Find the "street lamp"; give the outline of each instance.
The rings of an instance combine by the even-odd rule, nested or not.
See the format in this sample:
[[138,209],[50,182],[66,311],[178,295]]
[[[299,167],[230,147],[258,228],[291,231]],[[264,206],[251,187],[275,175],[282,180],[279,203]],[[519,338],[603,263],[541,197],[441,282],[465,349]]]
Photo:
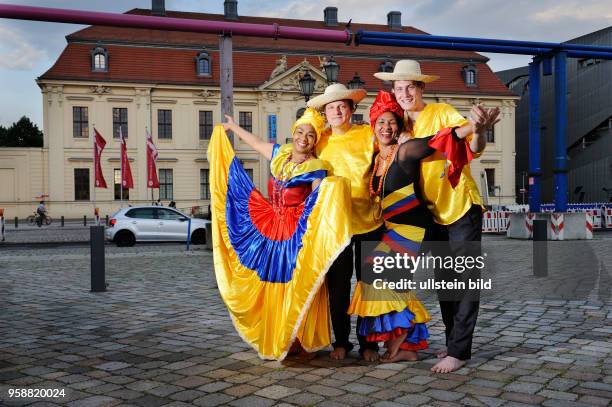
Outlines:
[[348,82],[348,85],[349,89],[360,89],[364,87],[365,83],[366,82],[362,81],[358,73],[356,71],[355,74],[353,78]]
[[337,79],[340,67],[336,62],[333,56],[330,56],[323,66],[327,80],[327,83],[330,84],[337,82]]
[[310,74],[309,70],[305,70],[302,76],[299,80],[300,94],[305,97],[305,101],[308,102],[310,97],[313,94],[316,81]]

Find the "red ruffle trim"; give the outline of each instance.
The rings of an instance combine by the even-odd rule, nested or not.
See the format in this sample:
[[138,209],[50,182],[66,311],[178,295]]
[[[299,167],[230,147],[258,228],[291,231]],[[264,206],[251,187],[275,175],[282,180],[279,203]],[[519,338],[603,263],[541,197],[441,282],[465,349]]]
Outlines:
[[[366,341],[371,342],[386,342],[392,339],[394,339],[408,332],[409,329],[397,327],[393,331],[380,333],[372,333],[366,336]],[[402,342],[400,345],[400,349],[404,350],[415,351],[426,349],[428,348],[428,343],[426,340],[422,340],[415,344],[414,343]]]

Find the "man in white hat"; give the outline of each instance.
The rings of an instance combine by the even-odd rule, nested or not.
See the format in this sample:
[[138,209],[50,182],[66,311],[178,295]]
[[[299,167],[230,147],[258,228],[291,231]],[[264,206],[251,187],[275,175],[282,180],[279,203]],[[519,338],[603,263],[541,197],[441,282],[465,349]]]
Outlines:
[[[343,359],[354,345],[348,340],[351,328],[350,317],[347,312],[350,304],[351,281],[354,265],[356,270],[357,280],[361,279],[361,252],[360,241],[376,241],[380,239],[380,231],[383,221],[375,216],[374,207],[371,203],[368,189],[374,149],[373,134],[370,125],[356,125],[351,123],[351,118],[356,105],[367,95],[364,89],[349,90],[343,84],[332,84],[325,89],[324,93],[310,100],[306,105],[324,112],[327,121],[330,126],[322,135],[316,146],[317,157],[332,164],[334,175],[346,177],[351,181],[353,242],[338,257],[329,270],[327,276],[332,323],[335,339],[330,357],[338,360]],[[378,359],[378,347],[376,343],[367,342],[364,337],[358,335],[360,346],[359,352],[366,361],[374,361]],[[352,246],[355,245],[355,258]]]
[[[479,243],[465,244],[464,242],[479,242],[481,238],[482,212],[484,208],[477,186],[471,175],[469,166],[464,166],[458,184],[454,189],[445,175],[447,162],[445,156],[439,150],[431,156],[422,160],[420,186],[421,193],[434,217],[436,226],[427,240],[434,241],[449,241],[448,248],[454,256],[480,256]],[[385,81],[392,81],[392,91],[407,117],[411,136],[418,138],[430,136],[445,128],[463,126],[468,121],[450,105],[442,103],[426,104],[423,99],[425,84],[437,80],[439,76],[422,74],[419,62],[412,60],[401,60],[396,63],[393,72],[378,72],[373,76]],[[440,373],[452,372],[462,367],[471,356],[472,339],[479,308],[478,292],[470,298],[457,296],[457,298],[439,297],[442,316],[446,329],[446,349],[437,354],[441,360],[430,370]],[[470,148],[477,155],[483,151],[486,144],[485,130],[498,121],[499,109],[487,111],[478,106],[471,111],[477,116],[472,118],[476,131],[468,140]],[[442,271],[438,269],[436,277],[443,279]]]

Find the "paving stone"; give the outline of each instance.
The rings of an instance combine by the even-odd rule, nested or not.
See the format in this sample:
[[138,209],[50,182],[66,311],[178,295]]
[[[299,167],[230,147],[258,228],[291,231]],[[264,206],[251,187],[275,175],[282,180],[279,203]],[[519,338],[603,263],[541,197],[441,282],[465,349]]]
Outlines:
[[339,396],[345,393],[345,391],[326,386],[320,385],[314,385],[310,387],[309,386],[308,391],[324,396],[329,397],[334,397]]
[[573,401],[577,399],[578,397],[576,394],[564,392],[548,390],[543,390],[537,393],[537,394],[544,397],[548,398]]
[[190,389],[192,390],[186,390],[175,393],[170,396],[171,399],[184,402],[189,402],[201,397],[205,396],[207,393],[201,391]]
[[291,388],[279,385],[274,385],[261,389],[254,393],[255,395],[272,399],[276,400],[284,398],[290,395],[295,394],[300,392],[300,390],[295,388]]
[[316,404],[324,400],[323,396],[317,394],[305,392],[293,394],[283,399],[285,401],[289,403],[301,406],[311,406]]
[[105,396],[93,396],[87,398],[76,401],[71,402],[67,404],[69,407],[108,407],[113,406],[120,403],[120,400],[111,397]]
[[402,404],[402,405],[417,406],[430,402],[431,398],[426,395],[422,394],[410,394],[395,399],[394,402]]
[[204,407],[213,407],[221,405],[226,405],[235,398],[228,395],[221,393],[213,393],[196,399],[192,401],[193,405]]
[[216,382],[209,383],[199,387],[198,390],[203,391],[210,393],[214,393],[233,386],[231,383],[224,382],[220,381]]
[[275,401],[267,398],[255,396],[252,395],[247,397],[235,400],[228,404],[237,407],[268,407],[274,405]]
[[446,401],[455,401],[463,398],[466,394],[453,391],[440,390],[434,389],[429,389],[424,393],[428,396],[437,400]]
[[506,400],[513,401],[521,403],[529,404],[533,404],[537,405],[542,403],[546,399],[543,397],[538,395],[522,393],[506,392],[501,394],[501,398]]
[[543,385],[538,383],[534,383],[522,382],[518,381],[508,385],[504,387],[504,390],[510,392],[516,392],[521,393],[534,394],[543,388]]

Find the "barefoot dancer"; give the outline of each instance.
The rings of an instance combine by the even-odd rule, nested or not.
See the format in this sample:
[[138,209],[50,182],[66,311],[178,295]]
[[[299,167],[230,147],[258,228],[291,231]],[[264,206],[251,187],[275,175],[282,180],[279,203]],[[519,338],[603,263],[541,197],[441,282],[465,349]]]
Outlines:
[[[375,252],[390,252],[413,255],[418,254],[427,229],[432,227],[433,221],[431,214],[415,193],[414,182],[419,180],[420,160],[432,154],[437,149],[446,150],[449,144],[455,144],[455,153],[465,152],[468,147],[462,139],[473,133],[471,124],[452,130],[446,128],[434,136],[410,140],[401,145],[396,142],[402,130],[403,111],[391,93],[380,91],[370,111],[370,119],[381,152],[377,155],[370,183],[370,193],[378,207],[379,216],[383,218],[385,228],[381,244],[376,247]],[[381,358],[381,362],[412,361],[417,360],[416,351],[427,348],[428,331],[425,324],[431,319],[428,312],[412,292],[397,292],[390,290],[379,290],[363,282],[358,282],[349,312],[362,317],[357,332],[371,342],[385,342],[386,352]],[[448,153],[447,158],[458,171],[467,163],[466,155]]]
[[[231,117],[227,116],[227,123],[215,127],[209,149],[214,264],[219,291],[228,309],[235,327],[241,337],[255,349],[261,358],[283,360],[294,344],[293,349],[298,352],[302,349],[312,352],[327,346],[331,343],[328,293],[325,278],[329,266],[350,242],[351,235],[349,183],[340,177],[326,177],[329,164],[314,157],[313,150],[324,124],[322,116],[312,109],[307,109],[303,116],[295,122],[292,131],[294,143],[281,146],[265,142],[237,125]],[[255,150],[271,161],[270,201],[266,200],[254,187],[253,183],[240,164],[223,129],[232,131]]]

